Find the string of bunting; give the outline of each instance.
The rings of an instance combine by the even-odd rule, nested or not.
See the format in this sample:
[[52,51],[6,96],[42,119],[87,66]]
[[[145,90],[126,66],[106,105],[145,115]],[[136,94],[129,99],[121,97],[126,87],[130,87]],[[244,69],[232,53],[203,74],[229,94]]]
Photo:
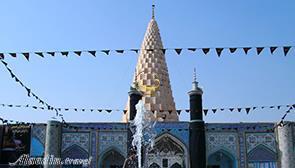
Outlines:
[[275,54],[273,53],[279,48],[281,48],[284,54],[286,57],[292,47],[293,48],[295,47],[291,45],[287,45],[285,46],[271,46],[249,47],[220,47],[214,48],[210,47],[200,48],[195,47],[187,48],[158,48],[150,49],[113,49],[91,50],[74,50],[52,51],[43,51],[21,52],[0,52],[0,59],[4,59],[6,55],[7,56],[10,56],[14,58],[15,58],[19,55],[23,56],[24,57],[29,61],[31,55],[35,55],[39,57],[43,57],[43,58],[47,55],[54,57],[58,55],[64,56],[68,58],[69,54],[73,54],[77,56],[81,56],[81,55],[86,53],[90,55],[95,57],[100,53],[105,55],[109,55],[112,53],[123,54],[127,52],[133,52],[137,54],[139,51],[144,50],[152,52],[155,51],[162,51],[165,55],[166,51],[171,51],[169,50],[175,51],[176,54],[179,55],[185,50],[191,52],[202,51],[203,54],[206,55],[211,51],[214,50],[219,58],[225,50],[227,50],[232,54],[233,54],[238,50],[243,50],[243,51],[246,55],[248,54],[250,50],[255,49],[257,55],[259,55],[266,49],[268,49],[271,54]]
[[[50,105],[38,96],[28,87],[15,75],[11,69],[11,68],[8,67],[8,63],[4,62],[6,61],[1,60],[1,63],[5,66],[6,70],[10,73],[11,78],[15,80],[16,83],[20,84],[20,86],[26,90],[27,94],[28,97],[32,97],[36,99],[38,102],[39,103],[45,106],[46,107],[39,107],[39,109],[50,110],[55,110],[57,117],[59,114],[59,113],[57,109]],[[35,108],[35,106],[27,106],[30,107]],[[15,105],[17,106],[13,106],[15,107],[19,107],[19,105]],[[2,106],[4,106],[3,104]]]
[[[224,108],[219,108],[207,109],[203,109],[204,114],[207,115],[209,111],[213,113],[226,111],[233,112],[240,112],[244,111],[247,114],[255,110],[262,109],[276,109],[280,110],[282,108],[287,108],[295,109],[295,104],[288,104],[286,105],[281,105],[261,106],[244,107]],[[63,108],[57,107],[53,109],[57,109],[55,110],[60,111],[68,112],[66,111],[85,112],[105,112],[109,113],[114,112],[120,112],[120,111],[126,114],[127,110],[123,109],[112,109],[92,108]],[[29,108],[37,110],[47,110],[49,109],[44,107],[32,105],[26,104],[28,105],[26,105],[6,104],[0,104],[0,107],[15,108]],[[177,112],[180,116],[181,112],[185,112],[189,113],[191,111],[188,109],[179,109],[175,111]],[[172,110],[159,110],[159,112],[166,112],[171,113],[174,111]],[[155,113],[155,111],[151,111],[154,113]]]

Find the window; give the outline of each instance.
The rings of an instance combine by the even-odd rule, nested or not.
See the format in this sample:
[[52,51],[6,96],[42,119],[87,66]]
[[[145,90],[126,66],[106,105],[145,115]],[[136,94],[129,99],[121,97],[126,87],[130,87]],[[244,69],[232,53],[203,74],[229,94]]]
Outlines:
[[168,159],[164,159],[163,158],[162,163],[163,168],[168,168]]

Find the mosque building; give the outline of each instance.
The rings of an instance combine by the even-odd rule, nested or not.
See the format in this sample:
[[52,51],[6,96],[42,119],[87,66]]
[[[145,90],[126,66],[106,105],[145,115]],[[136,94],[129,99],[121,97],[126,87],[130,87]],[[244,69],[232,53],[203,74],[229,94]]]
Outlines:
[[[295,128],[293,122],[288,122],[287,126],[274,128],[277,123],[204,123],[202,115],[202,94],[207,90],[199,88],[196,78],[194,78],[192,90],[188,91],[188,98],[190,105],[190,122],[180,121],[176,108],[170,83],[169,75],[159,29],[154,13],[149,23],[142,43],[134,76],[127,104],[127,111],[123,116],[123,122],[95,123],[67,123],[80,129],[69,128],[57,121],[51,121],[18,128],[8,128],[4,125],[0,126],[0,150],[0,160],[2,164],[15,160],[19,156],[18,149],[12,150],[7,142],[9,138],[14,137],[22,138],[24,143],[28,143],[22,149],[22,153],[29,153],[31,157],[41,157],[53,155],[64,159],[66,158],[91,159],[90,168],[117,168],[122,167],[130,149],[131,136],[129,129],[129,121],[133,120],[136,113],[135,106],[140,98],[143,101],[146,109],[153,112],[152,120],[157,121],[155,127],[156,134],[154,150],[147,152],[146,161],[146,167],[151,168],[196,168],[200,167],[217,168],[295,168]],[[22,130],[27,135],[22,137],[17,136]],[[62,167],[83,167],[79,166],[63,165]]]

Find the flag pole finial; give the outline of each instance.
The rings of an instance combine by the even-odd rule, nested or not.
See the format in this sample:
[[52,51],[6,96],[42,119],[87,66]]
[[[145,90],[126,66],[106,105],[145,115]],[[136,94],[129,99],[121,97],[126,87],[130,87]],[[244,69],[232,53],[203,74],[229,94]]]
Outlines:
[[152,8],[152,17],[154,20],[155,16],[155,5],[153,3]]

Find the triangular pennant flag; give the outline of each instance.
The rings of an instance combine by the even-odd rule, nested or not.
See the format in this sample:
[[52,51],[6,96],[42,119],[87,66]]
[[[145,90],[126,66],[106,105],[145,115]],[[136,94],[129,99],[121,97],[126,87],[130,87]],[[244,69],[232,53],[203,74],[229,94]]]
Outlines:
[[183,49],[178,48],[174,50],[176,51],[175,52],[179,55],[181,54],[182,50]]
[[213,113],[216,113],[217,109],[212,109]]
[[271,108],[271,109],[275,107],[273,106],[268,107]]
[[41,56],[39,57],[44,57],[43,53],[41,52],[35,52],[35,54]]
[[237,108],[238,112],[241,112],[241,108]]
[[228,109],[232,112],[234,109],[235,108],[230,108]]
[[282,106],[277,106],[278,111],[281,107]]
[[106,110],[106,112],[110,113],[111,112],[113,111],[111,110]]
[[244,47],[243,49],[246,55],[248,54],[248,51],[252,48],[248,47]]
[[101,50],[101,52],[106,53],[104,54],[109,55],[110,51],[111,50]]
[[5,62],[1,60],[2,63],[7,67],[8,64]]
[[188,109],[185,110],[187,113],[191,111]]
[[196,50],[196,48],[188,48],[189,51],[191,51],[195,52]]
[[218,56],[219,58],[223,50],[223,48],[216,48],[216,52]]
[[4,54],[2,53],[0,53],[0,59],[4,59]]
[[123,110],[123,113],[126,114],[127,112],[127,110]]
[[203,53],[206,55],[210,50],[210,48],[202,48]]
[[254,110],[258,107],[253,107],[253,111]]
[[293,104],[292,107],[295,108],[295,104]]
[[283,46],[284,55],[286,56],[289,51],[291,47],[289,46],[285,46],[284,48]]
[[17,56],[16,53],[9,53],[12,57],[16,57]]
[[131,51],[135,51],[133,52],[138,53],[139,49],[131,49]]
[[52,55],[50,56],[55,56],[55,52],[47,52],[47,54]]
[[69,53],[70,52],[65,51],[60,53],[62,54],[62,55],[67,57]]
[[219,109],[222,111],[224,111],[224,108]]
[[249,113],[251,108],[245,108],[247,115]]
[[270,51],[272,55],[274,52],[277,48],[278,47],[270,47]]
[[203,110],[205,115],[206,116],[208,112],[208,109],[205,109]]
[[171,114],[172,112],[172,110],[168,110],[168,113]]
[[31,90],[29,88],[25,87],[25,88],[27,91],[28,97],[30,97]]
[[177,110],[175,111],[179,114],[177,115],[180,115],[181,111],[182,110]]
[[81,53],[83,52],[79,51],[74,51],[75,54],[79,56],[81,56]]
[[237,49],[238,48],[229,48],[230,52],[230,53],[234,53]]
[[91,55],[95,57],[96,55],[96,51],[88,51]]
[[115,50],[116,52],[121,54],[124,53],[124,50]]
[[98,109],[98,112],[102,112],[102,109]]
[[261,55],[260,54],[264,48],[265,47],[258,47],[256,48],[257,54],[257,55]]
[[166,53],[166,49],[161,49],[164,55]]
[[27,60],[29,61],[29,53],[22,53]]

